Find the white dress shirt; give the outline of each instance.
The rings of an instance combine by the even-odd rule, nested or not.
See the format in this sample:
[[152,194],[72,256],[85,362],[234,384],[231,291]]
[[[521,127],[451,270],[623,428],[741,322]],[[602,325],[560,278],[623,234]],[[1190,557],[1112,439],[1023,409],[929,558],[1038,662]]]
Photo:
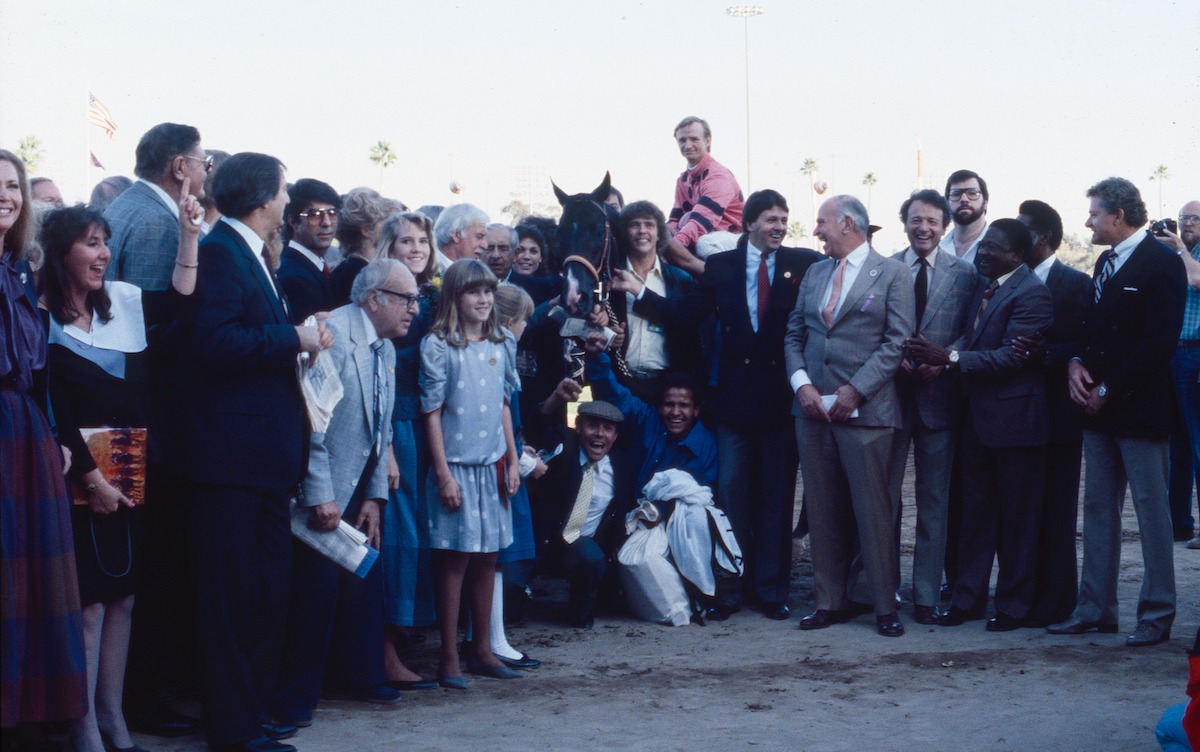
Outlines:
[[[845,257],[846,263],[843,273],[843,280],[839,297],[833,312],[835,319],[838,313],[861,270],[870,251],[870,244],[865,242]],[[812,383],[805,369],[797,369],[789,378],[793,392],[804,386]],[[834,278],[836,274],[836,263],[835,261],[834,273],[830,275],[829,280],[821,297],[821,311],[827,306],[832,293]]]
[[1042,262],[1036,267],[1033,270],[1034,273],[1043,284],[1047,283],[1048,276],[1050,269],[1053,265],[1056,259],[1056,254],[1052,253],[1049,257]]
[[[762,252],[747,240],[747,250],[746,271],[745,275],[747,300],[750,322],[754,331],[758,332],[758,273]],[[773,284],[776,260],[778,250],[768,253],[766,262],[768,278]]]
[[[973,263],[978,246],[987,231],[989,224],[985,221],[983,228],[964,254],[958,257],[967,262]],[[954,237],[955,237],[956,224],[955,229],[945,235],[939,243],[939,250],[944,250],[951,254],[957,255]]]
[[[606,511],[614,496],[614,478],[612,464],[610,459],[606,454],[594,467],[591,472],[594,472],[592,497],[584,523],[581,530],[581,537],[591,537],[595,535]],[[585,468],[589,460],[585,453],[580,449],[579,456],[579,464]]]
[[[626,292],[627,309],[627,345],[625,359],[630,369],[637,371],[663,371],[669,366],[665,345],[665,337],[662,327],[650,324],[647,320],[633,311],[633,306],[637,296]],[[662,272],[660,259],[655,255],[653,266],[644,278],[644,287],[663,297],[666,297],[665,279]],[[627,269],[633,273],[632,265],[627,263]]]
[[[268,265],[263,253],[265,242],[254,230],[238,220],[224,215],[220,221],[227,224],[242,237],[248,246],[251,253],[258,262],[269,283],[272,278],[272,272]],[[278,296],[278,292],[272,283],[268,287]]]
[[[909,268],[914,284],[920,268],[918,262],[919,257],[911,247],[906,249],[903,255],[903,261]],[[933,276],[932,272],[936,265],[937,258],[941,249],[936,248],[925,259],[928,264],[929,268],[927,272],[927,292],[932,286]]]
[[1130,237],[1113,247],[1116,257],[1113,272],[1113,276],[1117,273],[1139,244],[1144,240],[1148,233],[1145,229],[1134,232]]

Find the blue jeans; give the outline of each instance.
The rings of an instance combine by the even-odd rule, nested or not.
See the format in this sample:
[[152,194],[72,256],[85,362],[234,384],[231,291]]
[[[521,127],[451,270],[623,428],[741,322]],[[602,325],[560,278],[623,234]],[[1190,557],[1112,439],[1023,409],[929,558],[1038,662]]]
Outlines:
[[1200,347],[1179,347],[1171,362],[1178,411],[1181,417],[1177,429],[1170,443],[1169,499],[1173,529],[1177,537],[1193,534],[1194,524],[1191,512],[1193,489],[1200,487],[1200,375]]

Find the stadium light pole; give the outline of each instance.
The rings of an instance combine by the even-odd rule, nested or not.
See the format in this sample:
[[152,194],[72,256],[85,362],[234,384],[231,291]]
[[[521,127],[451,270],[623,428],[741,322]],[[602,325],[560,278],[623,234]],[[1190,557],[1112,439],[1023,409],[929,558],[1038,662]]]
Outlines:
[[747,161],[746,180],[746,191],[750,190],[752,185],[751,176],[751,146],[750,123],[750,87],[748,45],[748,19],[764,14],[765,10],[762,6],[735,5],[727,8],[726,12],[728,16],[743,19],[744,43],[745,86],[746,136],[746,157]]

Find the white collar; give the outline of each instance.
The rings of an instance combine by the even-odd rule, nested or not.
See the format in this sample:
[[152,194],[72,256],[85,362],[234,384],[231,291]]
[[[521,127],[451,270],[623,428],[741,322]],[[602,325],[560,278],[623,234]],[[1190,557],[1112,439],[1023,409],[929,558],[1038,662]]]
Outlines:
[[319,271],[323,271],[325,267],[324,260],[306,247],[294,240],[290,240],[288,247],[296,250],[310,262]]
[[150,188],[160,200],[174,215],[177,219],[179,216],[179,210],[178,203],[174,200],[158,185],[148,180],[142,179],[140,181]]
[[118,281],[104,281],[111,302],[110,319],[106,322],[92,314],[91,330],[86,332],[71,324],[61,326],[63,333],[87,346],[127,353],[137,353],[147,349],[146,329],[141,298],[142,291],[134,285]]
[[864,242],[845,257],[848,265],[858,268],[862,266],[866,259],[870,250],[870,246],[869,242]]
[[1046,283],[1050,269],[1056,260],[1056,253],[1051,253],[1048,257],[1036,266],[1033,270],[1034,274],[1044,283]]
[[[903,258],[906,265],[911,267],[915,265],[920,257],[911,246],[905,250]],[[932,270],[936,265],[936,259],[940,252],[939,248],[935,247],[933,251],[924,258]]]
[[1124,260],[1146,237],[1148,231],[1142,230],[1138,230],[1121,242],[1113,247],[1114,254]]
[[[380,339],[377,332],[365,309],[360,306],[356,306],[361,314],[366,334],[366,340],[369,344],[373,344]],[[388,304],[397,304],[393,301]]]
[[246,243],[255,258],[261,258],[262,252],[266,242],[250,227],[239,220],[228,216],[224,216],[219,220],[230,226],[233,230],[239,234]]

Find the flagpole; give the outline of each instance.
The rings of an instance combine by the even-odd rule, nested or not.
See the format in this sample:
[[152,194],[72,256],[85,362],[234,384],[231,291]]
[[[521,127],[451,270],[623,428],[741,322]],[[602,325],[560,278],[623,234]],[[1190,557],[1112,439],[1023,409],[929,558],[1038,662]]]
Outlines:
[[[90,128],[91,124],[87,116],[87,110],[85,107],[85,116],[84,120],[85,130],[85,146],[87,150],[87,156],[85,170],[85,183],[83,195],[90,197],[91,181],[90,174],[92,158],[92,154],[90,138],[91,132]],[[91,93],[89,88],[89,97],[90,99]]]

